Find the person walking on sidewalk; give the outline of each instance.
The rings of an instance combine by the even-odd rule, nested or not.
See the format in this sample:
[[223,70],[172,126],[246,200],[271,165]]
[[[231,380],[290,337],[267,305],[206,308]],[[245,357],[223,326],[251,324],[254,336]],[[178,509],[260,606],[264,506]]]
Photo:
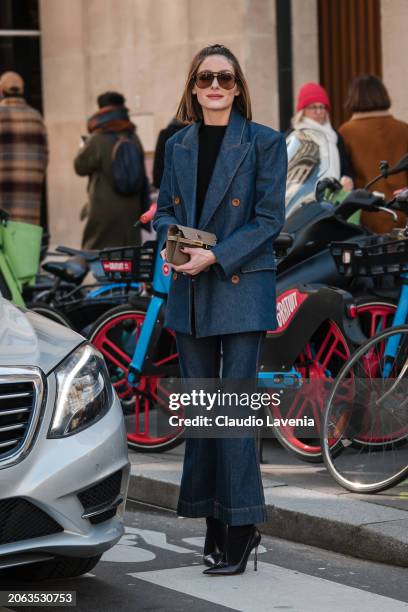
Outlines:
[[20,75],[9,70],[0,77],[0,93],[3,97],[0,102],[0,207],[8,212],[13,220],[40,225],[41,207],[42,192],[48,160],[48,145],[46,129],[41,114],[29,105],[24,98],[24,82]]
[[[237,59],[225,46],[216,44],[203,48],[192,61],[177,115],[179,120],[192,123],[168,140],[165,151],[165,166],[154,224],[160,245],[164,244],[169,225],[177,223],[216,233],[217,245],[208,250],[200,248],[183,249],[191,257],[187,264],[175,266],[168,299],[165,324],[175,331],[182,378],[219,378],[222,353],[222,379],[255,379],[265,330],[276,328],[276,267],[273,244],[284,223],[287,158],[284,135],[270,128],[252,122],[250,97],[247,83]],[[244,572],[249,553],[259,544],[261,536],[255,525],[267,519],[255,438],[187,438],[178,508],[179,515],[190,517],[205,517],[207,526],[203,561],[208,565],[207,574],[227,575]]]
[[[391,102],[387,89],[378,77],[366,74],[358,76],[351,82],[346,103],[346,107],[352,112],[351,118],[340,126],[339,131],[343,138],[352,165],[356,188],[362,188],[379,173],[379,165],[381,160],[387,160],[391,166],[396,164],[399,159],[408,152],[408,124],[395,118],[390,112]],[[362,224],[372,232],[381,233],[389,232],[393,227],[404,227],[407,218],[404,212],[397,211],[398,221],[394,221],[390,215],[381,211],[373,213],[363,211],[361,217]],[[373,189],[384,193],[387,200],[393,197],[394,191],[407,186],[408,182],[408,173],[404,172],[381,180],[376,183]]]
[[[97,98],[99,109],[88,121],[88,131],[90,135],[83,143],[74,161],[75,172],[80,176],[88,176],[88,201],[81,214],[86,221],[82,239],[82,247],[88,249],[102,249],[107,247],[140,245],[140,229],[134,227],[135,221],[147,207],[148,195],[148,180],[145,172],[143,147],[137,135],[135,126],[130,120],[124,96],[117,92],[106,92]],[[114,150],[121,136],[132,139],[140,156],[140,168],[143,175],[140,179],[141,190],[131,195],[123,195],[115,189],[113,174],[113,162]]]

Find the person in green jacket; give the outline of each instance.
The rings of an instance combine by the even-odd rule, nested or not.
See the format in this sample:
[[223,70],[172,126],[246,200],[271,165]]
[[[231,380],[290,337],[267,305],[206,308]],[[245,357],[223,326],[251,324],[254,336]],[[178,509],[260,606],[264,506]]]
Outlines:
[[87,126],[90,136],[83,139],[83,143],[74,161],[75,172],[80,176],[88,176],[88,201],[81,213],[81,219],[85,218],[86,222],[82,238],[82,247],[86,249],[100,249],[117,246],[140,245],[140,229],[132,227],[140,215],[148,207],[148,181],[145,173],[141,191],[131,196],[122,196],[114,189],[112,169],[112,156],[113,148],[120,135],[134,138],[144,161],[144,151],[140,140],[137,135],[135,125],[130,121],[123,94],[115,92],[106,92],[97,98],[99,110],[89,118]]

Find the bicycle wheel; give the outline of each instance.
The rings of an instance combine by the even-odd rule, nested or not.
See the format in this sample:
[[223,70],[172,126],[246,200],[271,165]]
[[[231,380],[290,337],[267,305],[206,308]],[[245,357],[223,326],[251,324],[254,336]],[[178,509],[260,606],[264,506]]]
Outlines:
[[46,304],[39,302],[34,305],[30,306],[30,310],[35,312],[53,321],[72,329],[73,327],[69,320],[62,312],[55,308]]
[[[321,439],[324,461],[329,472],[340,485],[353,492],[372,493],[388,489],[402,481],[408,474],[408,445],[400,444],[408,439],[408,326],[399,326],[381,332],[362,345],[342,369],[335,382],[324,412],[322,424]],[[395,348],[391,358],[389,351],[390,343],[395,343]],[[354,445],[353,440],[364,440],[365,444],[361,446]]]
[[[294,366],[304,382],[299,389],[290,394],[290,400],[284,402],[284,409],[278,406],[270,406],[272,417],[282,419],[301,418],[310,418],[314,419],[316,437],[304,437],[305,429],[287,425],[274,428],[274,432],[279,442],[288,450],[304,461],[314,463],[323,462],[320,438],[321,416],[334,379],[350,355],[349,347],[346,339],[338,326],[334,321],[328,320],[321,325],[311,337],[295,361]],[[274,334],[270,334],[271,342]],[[268,333],[265,341],[268,341]]]
[[168,417],[171,413],[166,400],[168,394],[160,384],[160,379],[166,377],[165,368],[171,366],[178,372],[178,357],[174,333],[166,328],[162,330],[158,343],[156,352],[152,357],[152,365],[163,368],[163,376],[143,374],[137,388],[130,386],[127,381],[128,371],[146,314],[149,300],[135,300],[132,305],[120,306],[109,311],[100,317],[89,332],[89,339],[103,354],[115,389],[121,401],[125,419],[129,448],[144,452],[154,452],[168,450],[180,444],[183,438],[183,428],[171,428],[168,424]]
[[397,306],[397,299],[385,298],[381,298],[370,295],[359,295],[355,297],[355,302],[357,309],[357,314],[361,330],[368,339],[391,326],[392,322]]

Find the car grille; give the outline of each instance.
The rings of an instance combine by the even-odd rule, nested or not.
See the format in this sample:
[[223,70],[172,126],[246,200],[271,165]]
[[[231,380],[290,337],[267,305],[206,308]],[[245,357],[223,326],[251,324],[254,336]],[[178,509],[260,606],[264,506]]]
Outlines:
[[33,383],[27,382],[20,383],[0,383],[0,462],[3,457],[15,452],[22,444],[25,438],[35,403],[35,389]]
[[6,454],[16,450],[21,444],[25,437],[35,401],[35,392],[33,383],[8,383],[0,385],[0,458]]
[[[116,514],[117,508],[108,507],[115,502],[120,494],[121,483],[122,479],[122,470],[119,470],[95,485],[79,493],[78,497],[86,512],[87,513],[95,512],[99,510],[98,514],[90,518],[91,523],[96,524],[112,518]],[[104,511],[105,507],[108,508]]]
[[63,531],[62,527],[53,519],[38,507],[26,500],[19,498],[11,498],[0,500],[0,545],[53,534]]
[[35,368],[0,368],[0,468],[17,461],[28,449],[36,431],[41,406],[44,387],[42,377],[39,370]]

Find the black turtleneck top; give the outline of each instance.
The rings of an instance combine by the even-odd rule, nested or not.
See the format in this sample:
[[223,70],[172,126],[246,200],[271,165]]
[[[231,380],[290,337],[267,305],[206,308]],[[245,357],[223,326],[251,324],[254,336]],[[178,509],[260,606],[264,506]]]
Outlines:
[[225,132],[227,126],[215,126],[202,124],[199,133],[199,147],[198,158],[197,181],[196,206],[196,227],[199,221],[207,191]]

